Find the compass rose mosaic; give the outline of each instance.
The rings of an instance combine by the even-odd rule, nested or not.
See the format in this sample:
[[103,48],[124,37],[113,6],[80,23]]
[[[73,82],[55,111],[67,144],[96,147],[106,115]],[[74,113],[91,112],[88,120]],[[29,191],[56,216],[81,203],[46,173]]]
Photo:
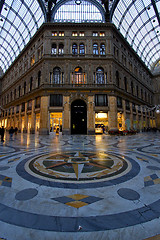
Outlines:
[[82,152],[77,151],[73,152],[63,152],[54,154],[50,154],[42,155],[33,159],[29,161],[25,164],[25,170],[30,174],[37,177],[45,179],[48,178],[55,181],[61,181],[82,182],[99,180],[116,178],[117,176],[121,176],[127,173],[131,168],[130,162],[116,155],[104,152]]

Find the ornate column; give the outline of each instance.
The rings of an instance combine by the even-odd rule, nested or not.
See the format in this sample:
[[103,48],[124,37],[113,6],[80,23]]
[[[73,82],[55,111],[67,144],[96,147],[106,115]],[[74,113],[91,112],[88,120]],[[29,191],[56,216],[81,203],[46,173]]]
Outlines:
[[70,97],[68,96],[63,96],[63,100],[64,108],[62,116],[62,134],[67,135],[71,134],[71,130],[70,117]]
[[118,131],[117,122],[117,100],[116,96],[109,96],[109,105],[108,120],[108,124],[109,130],[114,131]]
[[27,101],[25,104],[25,109],[24,122],[24,126],[23,133],[27,133],[28,127],[28,123],[27,110]]
[[33,99],[32,102],[32,106],[31,119],[31,126],[30,133],[33,134],[35,133],[35,111],[34,113],[35,107],[35,99]]
[[87,133],[88,135],[92,135],[95,134],[95,118],[94,103],[94,96],[88,96],[88,103],[87,118]]
[[123,109],[122,118],[122,129],[125,130],[126,130],[126,104],[124,99],[122,99],[122,105]]
[[40,125],[39,134],[42,135],[48,135],[49,133],[49,118],[48,103],[48,96],[43,96],[41,97],[40,112]]

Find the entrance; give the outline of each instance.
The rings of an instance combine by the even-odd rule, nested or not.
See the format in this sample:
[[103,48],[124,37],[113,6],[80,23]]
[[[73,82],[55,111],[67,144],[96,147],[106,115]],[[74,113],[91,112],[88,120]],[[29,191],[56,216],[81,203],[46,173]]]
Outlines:
[[86,103],[82,100],[75,100],[71,105],[71,134],[87,134],[87,110]]

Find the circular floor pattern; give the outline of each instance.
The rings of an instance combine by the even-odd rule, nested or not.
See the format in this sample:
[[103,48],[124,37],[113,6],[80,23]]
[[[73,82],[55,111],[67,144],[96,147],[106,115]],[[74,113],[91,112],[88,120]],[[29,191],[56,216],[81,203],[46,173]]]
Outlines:
[[56,187],[75,188],[86,188],[95,187],[109,186],[123,182],[128,180],[132,178],[138,174],[140,170],[139,164],[132,159],[128,157],[124,157],[117,155],[105,152],[94,152],[76,151],[71,152],[52,153],[37,156],[34,158],[28,158],[19,163],[17,167],[17,172],[21,177],[26,179],[32,182],[43,185]]

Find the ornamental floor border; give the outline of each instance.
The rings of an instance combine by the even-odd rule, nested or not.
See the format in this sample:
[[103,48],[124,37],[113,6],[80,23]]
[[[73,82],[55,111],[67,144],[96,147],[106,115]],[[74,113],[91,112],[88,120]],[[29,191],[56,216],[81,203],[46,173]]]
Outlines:
[[95,240],[131,240],[158,239],[160,232],[160,132],[155,133],[150,132],[133,135],[121,136],[97,135],[90,136],[84,135],[56,135],[53,133],[47,136],[20,134],[14,136],[13,140],[10,140],[8,134],[5,135],[4,142],[0,143],[0,239],[11,240],[73,240],[71,239],[81,240],[89,238]]

